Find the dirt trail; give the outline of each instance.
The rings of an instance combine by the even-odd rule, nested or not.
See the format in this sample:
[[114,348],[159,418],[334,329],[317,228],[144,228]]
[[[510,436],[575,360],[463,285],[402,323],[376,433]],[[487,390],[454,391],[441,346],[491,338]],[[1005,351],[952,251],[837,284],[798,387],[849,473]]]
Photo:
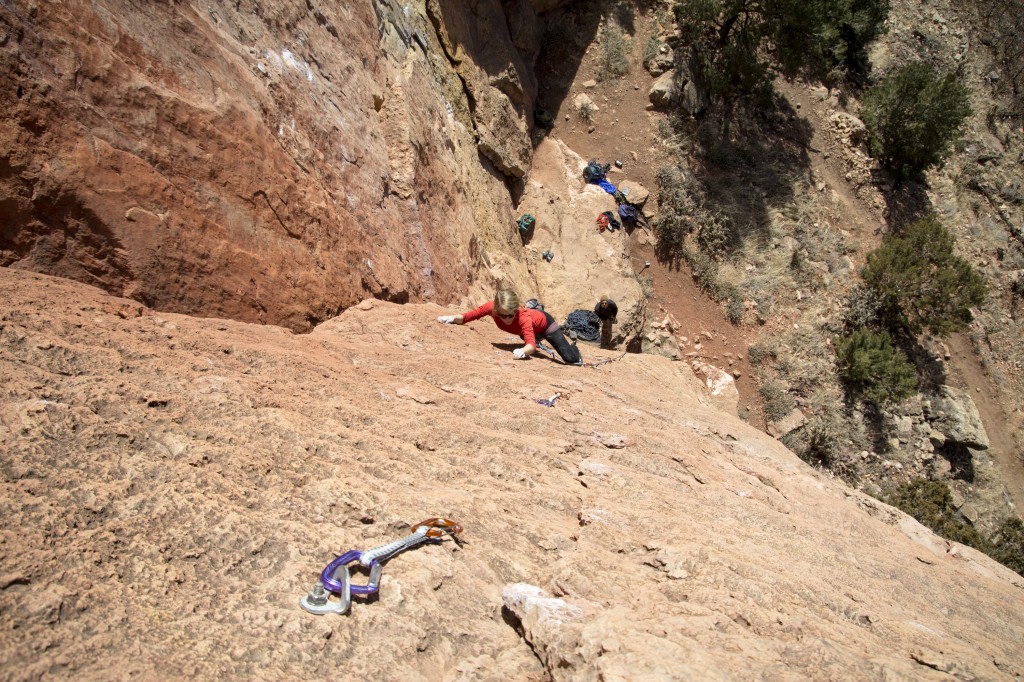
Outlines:
[[948,383],[967,390],[978,409],[990,442],[989,454],[1000,474],[1000,481],[1006,488],[1018,515],[1024,512],[1024,465],[1016,449],[1010,426],[1012,422],[998,398],[998,392],[991,379],[979,360],[970,338],[965,334],[956,334],[945,341],[950,351],[950,359],[947,365],[951,371]]
[[882,210],[869,207],[864,200],[860,199],[851,184],[846,178],[847,171],[840,150],[827,132],[828,112],[822,103],[813,101],[813,96],[804,86],[780,80],[776,84],[777,89],[810,124],[812,133],[808,151],[813,177],[820,183],[824,183],[824,190],[832,192],[835,205],[834,214],[860,257],[876,247],[881,240],[881,229],[886,224]]

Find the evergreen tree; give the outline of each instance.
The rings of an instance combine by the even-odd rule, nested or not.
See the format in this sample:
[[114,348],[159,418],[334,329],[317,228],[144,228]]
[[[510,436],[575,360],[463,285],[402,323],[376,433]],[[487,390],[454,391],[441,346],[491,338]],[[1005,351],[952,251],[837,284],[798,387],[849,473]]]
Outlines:
[[994,547],[991,556],[996,560],[1020,574],[1024,576],[1024,523],[1020,518],[1008,517],[1000,526],[994,536],[993,543]]
[[884,331],[877,333],[867,329],[858,329],[844,339],[835,339],[840,374],[845,382],[866,400],[879,406],[898,402],[911,395],[917,390],[918,381],[915,368],[902,350],[894,346],[888,333]]
[[879,297],[881,321],[892,330],[906,330],[915,335],[925,329],[941,337],[966,327],[972,319],[970,308],[982,304],[986,295],[986,287],[982,278],[965,260],[953,253],[955,238],[933,215],[909,225],[902,234],[890,234],[885,237],[881,246],[869,254],[862,275],[865,283]]
[[882,32],[889,8],[889,0],[682,0],[675,5],[676,19],[685,39],[691,46],[699,72],[693,76],[705,85],[713,100],[729,102],[737,98],[752,98],[763,101],[771,94],[771,80],[775,72],[790,75],[802,74],[821,80],[835,69],[847,73],[866,71],[865,47]]
[[966,86],[953,74],[938,76],[928,64],[918,62],[907,65],[866,93],[863,104],[862,117],[869,131],[872,154],[891,172],[897,183],[913,178],[928,168],[940,164],[948,154],[953,143],[959,135],[961,126],[971,112]]

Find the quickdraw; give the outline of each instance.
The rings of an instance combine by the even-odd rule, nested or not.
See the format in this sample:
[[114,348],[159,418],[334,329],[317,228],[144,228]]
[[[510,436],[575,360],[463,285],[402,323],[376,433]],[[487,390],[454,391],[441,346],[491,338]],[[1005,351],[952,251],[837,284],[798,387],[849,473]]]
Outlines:
[[[583,362],[580,366],[585,367],[596,368],[606,364],[620,360],[628,354],[628,350],[626,350],[614,357],[606,358],[596,362]],[[556,357],[555,352],[538,342],[536,348],[553,359]],[[537,399],[538,403],[547,405],[547,399]],[[551,401],[553,407],[554,401],[554,397]]]
[[[411,535],[366,551],[351,550],[337,557],[326,566],[310,592],[300,600],[300,606],[308,612],[317,615],[332,613],[344,614],[349,610],[353,595],[369,596],[378,593],[382,569],[382,563],[401,552],[431,540],[439,540],[447,534],[457,543],[464,528],[459,524],[446,518],[434,517],[413,525]],[[368,584],[362,585],[352,583],[349,566],[357,561],[360,566],[369,569]]]
[[602,365],[622,359],[629,351],[623,351],[620,355],[613,357],[604,359],[594,363],[585,363],[581,366],[587,367],[596,368]]

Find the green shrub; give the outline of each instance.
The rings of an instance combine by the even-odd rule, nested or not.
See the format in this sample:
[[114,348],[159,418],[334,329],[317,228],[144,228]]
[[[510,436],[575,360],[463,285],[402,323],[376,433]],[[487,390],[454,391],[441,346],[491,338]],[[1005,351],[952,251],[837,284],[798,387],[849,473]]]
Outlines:
[[887,332],[878,333],[863,328],[854,331],[849,337],[834,339],[840,376],[860,397],[879,406],[896,403],[913,394],[917,389],[918,382],[915,368],[902,350],[894,346]]
[[758,388],[759,394],[763,401],[765,417],[767,421],[778,421],[790,414],[795,407],[795,400],[788,392],[783,384],[775,378],[762,379]]
[[991,551],[991,545],[959,512],[954,506],[949,488],[945,482],[917,479],[896,489],[886,501],[914,518],[922,524],[943,537],[985,552]]
[[686,237],[691,232],[693,223],[691,217],[695,209],[695,205],[690,188],[690,182],[685,172],[679,168],[671,166],[663,166],[657,171],[656,176],[659,190],[658,205],[658,216],[653,222],[652,226],[656,239],[656,253],[661,260],[673,264],[677,264],[684,258]]
[[701,221],[697,229],[696,242],[701,251],[714,259],[719,260],[730,254],[739,241],[738,236],[732,226],[731,221],[727,218],[707,212],[702,212]]
[[759,325],[763,325],[767,323],[771,316],[774,302],[770,294],[766,293],[755,296],[754,303],[755,303],[756,319]]
[[882,32],[889,7],[888,0],[766,0],[756,3],[733,0],[679,0],[673,7],[684,43],[690,45],[697,62],[697,79],[706,85],[713,99],[724,101],[740,96],[766,102],[772,91],[771,81],[777,71],[790,76],[801,74],[817,79],[826,78],[831,72],[865,72],[867,67],[866,46]]
[[807,435],[806,442],[802,450],[797,451],[800,457],[809,463],[827,468],[835,473],[840,473],[845,469],[856,478],[855,468],[850,462],[850,453],[862,439],[860,421],[844,410],[833,392],[828,391],[809,397],[808,402],[809,419],[803,430]]
[[726,311],[728,319],[733,325],[737,325],[741,322],[746,311],[746,307],[743,298],[738,291],[733,291],[729,298]]
[[991,557],[1019,574],[1024,575],[1024,523],[1020,518],[1010,517],[1005,519],[992,537],[992,546]]
[[751,364],[756,367],[768,360],[776,358],[776,352],[771,346],[759,343],[748,347],[747,356]]
[[659,53],[661,46],[661,42],[653,36],[648,38],[645,44],[643,56],[643,64],[648,67],[650,64]]
[[890,10],[890,0],[844,0],[839,2],[828,3],[827,7],[831,14],[826,35],[824,39],[834,67],[825,78],[840,70],[842,75],[859,76],[867,75],[869,70],[868,49],[871,43],[886,31],[885,24]]
[[686,249],[683,255],[691,269],[693,279],[700,289],[717,302],[727,301],[733,292],[734,288],[719,279],[719,267],[717,262],[709,256],[701,251]]
[[588,124],[593,124],[593,116],[595,109],[594,105],[590,102],[585,101],[578,106],[578,111],[582,120]]
[[857,286],[851,293],[846,306],[844,320],[847,327],[851,329],[874,327],[878,321],[881,302],[877,293],[872,289],[866,286]]
[[653,277],[649,275],[643,275],[637,274],[637,280],[641,287],[644,298],[649,301],[653,298],[654,290]]
[[609,23],[602,32],[601,37],[603,52],[597,75],[597,80],[602,81],[623,77],[630,72],[629,52],[630,48],[629,43],[621,29],[613,23]]
[[872,155],[890,171],[897,182],[913,178],[928,168],[942,162],[960,133],[960,128],[971,112],[966,86],[953,74],[937,75],[929,65],[918,62],[907,65],[866,93],[862,109],[862,117],[869,132]]
[[862,274],[865,284],[877,295],[882,322],[892,330],[904,328],[914,335],[925,329],[940,337],[965,328],[973,318],[969,308],[982,304],[986,295],[986,286],[981,276],[963,259],[953,253],[955,239],[933,215],[911,224],[902,234],[887,234],[879,248],[869,254]]
[[825,425],[818,425],[808,430],[807,441],[803,449],[798,452],[799,457],[810,464],[827,468],[831,467],[836,458],[836,453],[839,449],[837,434]]
[[793,270],[798,272],[803,268],[805,259],[804,253],[801,248],[796,248],[791,252],[789,267]]

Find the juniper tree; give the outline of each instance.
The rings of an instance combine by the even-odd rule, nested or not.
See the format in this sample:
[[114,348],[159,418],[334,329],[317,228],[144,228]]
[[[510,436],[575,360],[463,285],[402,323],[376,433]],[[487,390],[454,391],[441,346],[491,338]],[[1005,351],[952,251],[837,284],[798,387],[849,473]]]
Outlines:
[[917,390],[918,382],[916,370],[903,351],[894,345],[888,333],[884,331],[876,332],[864,328],[854,331],[850,336],[835,340],[840,377],[857,395],[878,406],[896,403],[910,396]]
[[822,79],[832,72],[863,74],[867,69],[866,46],[882,32],[889,9],[889,0],[681,0],[675,4],[675,16],[685,41],[690,45],[698,73],[693,76],[705,85],[712,100],[728,103],[741,97],[763,101],[771,94],[771,80],[776,72],[788,75],[802,74],[815,79]]
[[861,115],[869,132],[872,155],[892,174],[897,184],[916,176],[928,168],[939,164],[945,159],[958,136],[962,125],[971,112],[966,86],[953,74],[938,75],[928,64],[917,62],[904,66],[865,94]]
[[955,238],[933,215],[912,223],[901,232],[886,235],[881,246],[869,254],[862,275],[864,282],[877,296],[881,321],[889,329],[917,334],[925,329],[938,336],[945,336],[966,327],[972,319],[970,308],[980,305],[986,297],[986,287],[982,278],[969,263],[953,253]]

